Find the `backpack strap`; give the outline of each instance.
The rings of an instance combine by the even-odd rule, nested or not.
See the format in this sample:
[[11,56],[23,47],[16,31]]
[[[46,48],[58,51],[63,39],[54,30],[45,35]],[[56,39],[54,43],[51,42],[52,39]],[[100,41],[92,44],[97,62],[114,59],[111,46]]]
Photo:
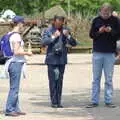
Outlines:
[[14,34],[19,32],[10,32],[12,33],[8,33],[6,34],[10,37],[7,38],[11,39],[9,38]]

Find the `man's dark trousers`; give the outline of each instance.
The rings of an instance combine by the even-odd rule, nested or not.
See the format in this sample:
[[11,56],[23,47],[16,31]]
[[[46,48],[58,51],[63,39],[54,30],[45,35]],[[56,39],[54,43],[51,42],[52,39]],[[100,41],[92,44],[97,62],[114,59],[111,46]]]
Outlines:
[[62,90],[63,82],[63,78],[65,67],[64,63],[63,65],[48,65],[48,71],[49,85],[50,92],[51,104],[54,105],[61,105],[61,98]]

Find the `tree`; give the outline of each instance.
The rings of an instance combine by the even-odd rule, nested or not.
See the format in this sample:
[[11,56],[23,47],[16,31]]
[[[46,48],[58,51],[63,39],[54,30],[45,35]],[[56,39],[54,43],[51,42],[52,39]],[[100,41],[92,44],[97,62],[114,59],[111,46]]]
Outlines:
[[[15,13],[20,14],[34,15],[35,13],[39,13],[43,12],[51,7],[53,7],[53,6],[58,4],[62,6],[67,13],[68,9],[68,0],[0,0],[0,8],[1,12],[4,8],[4,10],[8,9],[12,9]],[[80,12],[84,17],[85,15],[85,14],[89,12],[91,14],[96,14],[100,5],[104,3],[104,2],[108,2],[111,3],[114,9],[115,10],[120,11],[120,1],[118,0],[69,0],[70,2],[70,10],[74,15],[76,12]]]

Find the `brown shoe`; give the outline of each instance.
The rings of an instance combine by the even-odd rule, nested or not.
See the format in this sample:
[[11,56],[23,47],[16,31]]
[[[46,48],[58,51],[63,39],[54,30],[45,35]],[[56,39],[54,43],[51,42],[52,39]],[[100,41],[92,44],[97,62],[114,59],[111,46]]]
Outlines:
[[20,115],[16,112],[12,112],[8,113],[5,113],[5,117],[6,116],[16,117]]
[[26,115],[26,113],[24,112],[17,112],[18,115]]

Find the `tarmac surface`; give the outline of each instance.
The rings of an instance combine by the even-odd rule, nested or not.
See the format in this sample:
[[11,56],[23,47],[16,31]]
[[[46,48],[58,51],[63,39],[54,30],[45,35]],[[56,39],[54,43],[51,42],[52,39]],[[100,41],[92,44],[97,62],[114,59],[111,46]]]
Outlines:
[[3,111],[4,111],[7,97],[9,88],[9,81],[5,79],[0,79],[0,112],[1,110],[0,116],[0,120],[119,120],[120,118],[120,70],[119,65],[115,65],[114,77],[113,79],[114,87],[114,91],[113,102],[118,106],[115,108],[106,108],[104,105],[104,77],[102,77],[101,84],[101,92],[100,105],[96,108],[85,108],[86,105],[90,103],[91,95],[92,73],[92,66],[91,62],[92,56],[91,54],[69,54],[68,57],[69,64],[66,67],[64,78],[63,92],[62,101],[64,108],[55,109],[50,107],[49,90],[48,86],[47,67],[48,66],[44,65],[44,61],[45,55],[35,55],[31,57],[27,57],[28,61],[27,70],[27,79],[25,80],[21,80],[20,99],[20,104],[21,110],[27,113],[28,114],[24,116],[14,117],[5,117]]

